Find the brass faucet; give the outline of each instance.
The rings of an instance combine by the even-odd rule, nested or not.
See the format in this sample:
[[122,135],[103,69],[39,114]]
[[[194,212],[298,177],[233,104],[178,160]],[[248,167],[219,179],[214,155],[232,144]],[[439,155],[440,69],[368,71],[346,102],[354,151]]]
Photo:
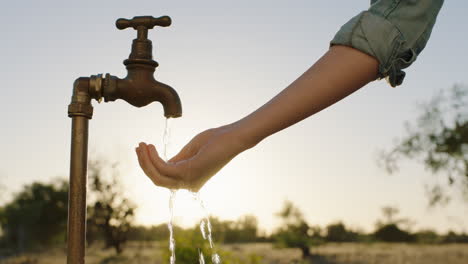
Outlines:
[[95,98],[99,103],[103,98],[106,103],[120,98],[137,107],[143,107],[155,101],[160,102],[163,106],[165,116],[174,118],[182,116],[182,111],[180,99],[176,91],[170,86],[155,80],[153,75],[158,63],[152,59],[152,43],[148,38],[148,30],[156,26],[168,27],[171,23],[171,19],[167,16],[155,18],[151,16],[139,16],[129,20],[121,18],[116,21],[116,27],[121,30],[131,27],[137,30],[137,38],[133,40],[131,52],[128,59],[124,61],[128,72],[127,76],[121,79],[108,73],[104,75],[100,74],[77,78],[74,83],[72,99],[68,109],[68,116],[72,118],[72,129],[69,196],[67,241],[68,251],[67,264],[84,264],[86,225],[86,192],[87,170],[88,126],[88,121],[92,118],[93,110],[91,100]]
[[152,59],[152,44],[151,40],[147,39],[148,33],[148,29],[152,29],[155,25],[166,27],[171,24],[171,19],[167,16],[156,18],[149,16],[144,16],[140,17],[135,17],[131,20],[121,19],[116,20],[116,25],[118,29],[123,29],[131,27],[137,30],[137,38],[133,40],[132,49],[128,59],[124,60],[128,73],[124,80],[106,73],[104,78],[100,75],[91,76],[90,82],[91,86],[90,94],[99,101],[103,98],[106,102],[118,99],[122,99],[137,107],[141,107],[155,101],[161,102],[164,109],[164,113],[166,117],[180,117],[182,113],[181,105],[179,97],[175,90],[171,87],[155,80],[153,75],[158,63]]

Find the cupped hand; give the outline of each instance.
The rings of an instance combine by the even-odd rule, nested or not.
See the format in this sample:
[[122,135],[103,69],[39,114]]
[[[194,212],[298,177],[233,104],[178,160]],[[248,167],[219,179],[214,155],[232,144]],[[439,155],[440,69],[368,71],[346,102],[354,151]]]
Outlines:
[[144,143],[140,143],[136,150],[140,166],[148,177],[158,186],[174,189],[186,189],[196,192],[214,175],[239,153],[246,149],[239,138],[233,131],[232,126],[224,126],[219,128],[209,129],[197,135],[176,155],[167,162],[160,157],[154,145]]

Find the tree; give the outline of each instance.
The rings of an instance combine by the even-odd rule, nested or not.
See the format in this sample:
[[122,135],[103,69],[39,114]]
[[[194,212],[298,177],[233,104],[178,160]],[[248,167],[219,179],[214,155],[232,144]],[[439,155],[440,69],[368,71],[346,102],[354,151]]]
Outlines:
[[257,218],[253,215],[244,215],[235,222],[235,228],[233,228],[237,231],[238,235],[238,241],[236,242],[253,242],[257,239],[258,227],[258,222]]
[[346,229],[345,225],[341,222],[338,222],[333,224],[329,224],[326,228],[326,235],[325,237],[326,241],[331,242],[348,242],[357,241],[359,233],[351,231]]
[[412,236],[409,232],[402,230],[395,224],[387,224],[377,229],[374,234],[375,238],[381,241],[390,242],[410,242],[414,241],[414,236]]
[[456,232],[450,231],[443,237],[443,242],[446,243],[468,243],[468,234],[465,233],[459,234],[454,233]]
[[377,220],[376,225],[379,228],[386,225],[404,225],[408,228],[409,228],[415,223],[410,220],[411,219],[405,218],[396,218],[396,215],[398,215],[400,211],[399,208],[392,206],[384,206],[380,209],[382,210],[383,218],[382,220]]
[[[136,206],[128,199],[123,196],[123,192],[119,182],[119,176],[116,169],[117,164],[110,166],[104,161],[91,161],[89,168],[89,175],[91,195],[91,201],[88,207],[88,225],[87,240],[89,245],[99,237],[103,237],[106,248],[113,247],[118,255],[122,252],[124,243],[128,240],[129,233],[133,223]],[[110,168],[111,177],[106,177],[105,169]]]
[[[128,235],[128,240],[141,241],[161,241],[166,240],[169,236],[169,231],[167,225],[168,224],[158,224],[160,225],[150,226],[141,226],[143,225],[135,226],[131,227],[129,232]],[[177,232],[180,228],[176,226],[173,226],[174,232]]]
[[290,201],[286,201],[284,205],[282,210],[277,214],[282,220],[283,224],[276,232],[273,236],[279,246],[291,248],[298,248],[301,250],[303,258],[307,258],[311,256],[310,251],[310,246],[320,243],[320,241],[317,237],[313,236],[312,231],[309,225],[304,218],[302,212],[297,208]]
[[406,136],[399,140],[393,148],[387,152],[382,152],[380,161],[387,171],[391,173],[398,170],[398,161],[404,158],[411,159],[415,159],[424,164],[425,168],[435,174],[445,174],[448,185],[434,184],[426,187],[429,198],[429,203],[431,206],[447,203],[451,197],[447,188],[453,186],[458,186],[465,195],[468,201],[468,90],[466,86],[456,85],[448,91],[442,91],[438,94],[429,102],[422,105],[422,112],[417,119],[410,124],[406,124]]
[[376,225],[376,230],[374,233],[375,238],[382,241],[389,242],[409,242],[414,241],[414,236],[410,234],[410,232],[400,229],[399,225],[404,224],[408,225],[408,226],[412,224],[410,220],[406,218],[396,218],[396,216],[399,212],[399,208],[389,206],[382,207],[383,220],[377,220]]
[[424,229],[419,231],[414,234],[416,242],[418,243],[427,244],[435,244],[440,243],[442,242],[442,238],[433,230],[428,229]]
[[39,246],[45,246],[56,243],[61,243],[65,242],[67,218],[68,183],[64,180],[59,180],[54,183],[49,184],[36,182],[23,187],[22,191],[14,195],[12,201],[8,203],[0,209],[0,224],[7,244],[15,250],[21,252]]
[[258,226],[258,221],[256,217],[252,215],[244,215],[235,221],[231,221],[227,220],[222,221],[214,217],[210,217],[211,224],[214,230],[216,230],[215,235],[216,241],[227,243],[234,243],[253,242],[257,240]]

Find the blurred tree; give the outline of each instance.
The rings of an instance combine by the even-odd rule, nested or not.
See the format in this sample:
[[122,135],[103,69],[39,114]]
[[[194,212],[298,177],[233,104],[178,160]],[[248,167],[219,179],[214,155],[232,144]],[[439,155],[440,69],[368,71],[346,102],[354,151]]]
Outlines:
[[406,228],[409,229],[414,223],[408,218],[397,218],[396,215],[398,215],[400,211],[398,207],[392,206],[384,206],[380,209],[382,210],[383,219],[378,219],[376,223],[377,228],[387,225],[402,225]]
[[326,228],[326,233],[325,240],[329,242],[348,242],[357,241],[359,233],[351,231],[346,229],[345,225],[341,222],[337,223],[329,224]]
[[[258,230],[258,222],[256,217],[252,215],[243,215],[237,221],[226,220],[222,220],[217,217],[211,216],[209,217],[211,226],[213,240],[217,243],[237,243],[254,242],[261,238],[257,237]],[[136,226],[131,228],[129,232],[129,240],[150,241],[158,241],[167,240],[169,234],[167,224],[161,224],[161,225],[146,227],[148,226]],[[193,232],[200,232],[200,222],[191,229]],[[183,232],[183,231],[179,226],[174,226],[174,233]]]
[[396,216],[399,212],[399,209],[395,207],[391,206],[385,206],[383,207],[382,208],[382,212],[384,216],[384,221],[387,223],[393,223],[396,221],[395,218],[395,214]]
[[[212,230],[214,231],[212,235],[213,236],[213,240],[219,243],[231,243],[236,241],[238,236],[237,235],[233,228],[235,222],[227,220],[222,220],[215,216],[210,216],[209,218]],[[194,230],[199,230],[200,225],[200,221],[194,228]]]
[[[169,232],[167,224],[159,224],[161,225],[149,226],[134,226],[130,228],[128,235],[128,240],[145,241],[161,241],[166,240],[169,236]],[[176,226],[174,226],[174,232],[177,232],[180,228]]]
[[56,243],[61,243],[65,242],[67,218],[68,183],[64,180],[58,180],[52,184],[48,184],[36,182],[29,185],[24,186],[22,190],[13,196],[13,200],[4,205],[0,210],[0,224],[4,233],[4,238],[9,246],[20,252],[39,246],[45,246]]
[[[385,167],[387,171],[391,173],[398,170],[398,161],[403,158],[416,159],[423,163],[425,167],[433,173],[442,173],[446,174],[448,186],[456,185],[460,187],[468,201],[468,90],[466,86],[456,85],[448,91],[442,91],[438,94],[429,102],[422,105],[422,112],[413,124],[406,123],[407,134],[403,139],[399,140],[395,146],[390,151],[381,153],[380,157],[381,165]],[[447,185],[435,184],[431,184],[425,187],[429,196],[429,203],[432,207],[437,204],[446,204],[449,200],[451,196],[447,189]]]
[[444,243],[468,243],[468,234],[464,233],[460,234],[458,234],[452,231],[449,231],[444,237],[443,235],[443,239],[442,239]]
[[408,227],[413,223],[407,218],[396,218],[396,216],[399,212],[399,209],[397,207],[389,206],[382,207],[383,220],[377,220],[376,225],[376,230],[374,233],[375,238],[378,240],[388,242],[410,242],[414,241],[414,236],[410,232],[400,229],[399,225],[405,225]]
[[[252,215],[243,215],[237,221],[226,220],[222,220],[217,217],[210,216],[210,221],[213,232],[213,237],[214,241],[221,243],[239,243],[254,242],[258,240],[258,221],[256,217]],[[195,228],[196,230],[200,226],[199,222]]]
[[[68,180],[59,180],[52,184],[41,183],[37,182],[24,186],[22,191],[14,195],[12,200],[0,208],[0,229],[3,234],[3,242],[17,250],[22,251],[32,248],[37,245],[44,246],[57,242],[64,243],[66,235],[68,192]],[[88,210],[87,242],[91,243],[98,238],[104,239],[107,247],[114,247],[119,254],[122,250],[122,245],[127,239],[128,231],[133,221],[135,206],[123,196],[115,169],[116,165],[110,166],[113,173],[111,181],[104,178],[104,170],[107,164],[103,161],[92,161],[89,168],[90,188],[89,193],[91,197]]]
[[234,223],[235,225],[234,229],[237,231],[238,235],[238,241],[236,242],[252,242],[256,241],[258,232],[258,222],[257,218],[253,215],[245,215],[240,218]]
[[[176,262],[184,264],[197,263],[200,258],[200,252],[204,253],[203,254],[204,263],[209,263],[209,257],[212,252],[209,245],[208,241],[204,240],[198,229],[194,228],[194,229],[179,230],[179,232],[174,232],[174,236],[176,243],[175,248]],[[168,247],[170,242],[167,242],[167,248],[164,254],[165,262],[169,264],[171,253]]]
[[[128,239],[129,232],[134,220],[134,215],[136,207],[132,202],[125,198],[119,181],[119,176],[116,169],[117,163],[109,167],[107,162],[100,160],[96,160],[89,163],[89,176],[90,200],[88,208],[88,225],[87,240],[89,245],[96,239],[100,237],[104,238],[106,248],[113,247],[118,255],[123,251],[123,245]],[[105,168],[110,169],[110,177],[105,177]]]
[[284,205],[282,210],[277,214],[282,220],[283,224],[273,235],[276,241],[277,245],[283,247],[294,248],[298,248],[301,250],[303,258],[307,258],[311,256],[310,251],[310,247],[317,244],[322,242],[319,238],[313,236],[312,231],[309,225],[304,218],[302,212],[297,208],[290,201],[286,201]]
[[409,233],[409,232],[402,230],[395,224],[387,224],[380,227],[375,231],[374,235],[376,239],[381,241],[388,242],[410,242],[414,241],[414,236]]
[[418,243],[427,244],[436,244],[442,242],[442,238],[436,232],[432,230],[426,229],[427,230],[422,230],[417,232],[414,234],[416,242]]
[[[187,229],[180,229],[174,230],[175,246],[176,263],[186,264],[199,263],[215,263],[212,258],[215,251],[221,259],[221,263],[226,264],[257,264],[262,263],[262,257],[253,253],[247,254],[239,258],[237,257],[229,251],[221,249],[215,245],[221,244],[218,240],[214,239],[214,246],[216,250],[211,249],[208,239],[204,239],[198,225],[193,228]],[[220,229],[216,229],[217,226],[225,227],[229,225],[232,229],[234,221],[222,221],[217,218],[210,217],[210,221],[214,232],[213,235],[218,234]],[[169,263],[171,254],[169,250],[169,243],[166,236],[167,246],[163,253],[164,261]],[[256,222],[256,217],[252,218],[249,216],[245,216],[240,218],[238,222],[249,223],[250,228],[251,227],[250,223]]]

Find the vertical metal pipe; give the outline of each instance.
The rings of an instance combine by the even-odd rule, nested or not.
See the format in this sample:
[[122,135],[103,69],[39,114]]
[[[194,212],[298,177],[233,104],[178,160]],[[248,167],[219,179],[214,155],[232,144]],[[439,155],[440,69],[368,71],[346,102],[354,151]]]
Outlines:
[[68,211],[68,251],[67,264],[84,264],[85,248],[86,220],[86,199],[87,177],[87,160],[88,138],[88,125],[89,121],[87,117],[83,116],[72,116],[72,123],[71,153],[70,172],[69,206]]

